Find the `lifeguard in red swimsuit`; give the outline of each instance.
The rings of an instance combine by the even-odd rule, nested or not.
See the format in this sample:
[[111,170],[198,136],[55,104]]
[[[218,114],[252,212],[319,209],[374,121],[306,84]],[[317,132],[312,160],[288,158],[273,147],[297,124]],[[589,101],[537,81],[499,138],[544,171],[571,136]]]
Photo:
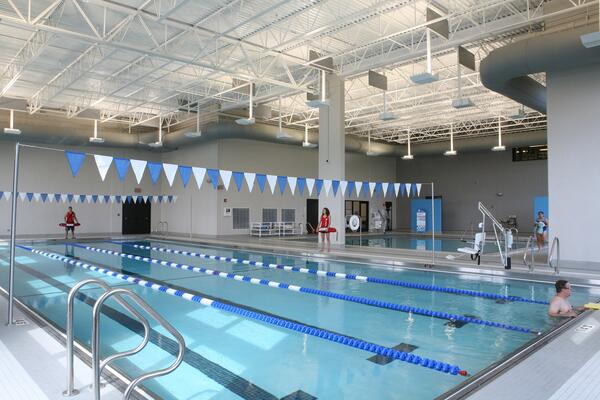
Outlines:
[[73,211],[72,207],[68,207],[68,210],[64,217],[65,225],[65,239],[68,239],[68,233],[70,229],[72,233],[72,238],[75,239],[75,232],[74,232],[76,224],[79,224],[79,222],[74,211]]
[[325,241],[327,241],[327,251],[330,251],[330,234],[331,230],[330,227],[331,223],[330,216],[330,212],[328,208],[324,208],[323,210],[317,230],[321,235],[321,245],[322,243],[321,251],[324,251]]

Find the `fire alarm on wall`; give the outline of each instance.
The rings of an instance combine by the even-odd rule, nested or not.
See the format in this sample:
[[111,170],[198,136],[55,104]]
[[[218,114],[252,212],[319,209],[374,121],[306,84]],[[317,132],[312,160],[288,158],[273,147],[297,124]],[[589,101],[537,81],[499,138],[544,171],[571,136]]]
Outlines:
[[135,188],[134,189],[134,193],[138,194],[142,192],[142,189],[138,187],[137,187]]
[[224,203],[227,203],[228,199],[226,198],[224,198],[223,202],[224,200]]

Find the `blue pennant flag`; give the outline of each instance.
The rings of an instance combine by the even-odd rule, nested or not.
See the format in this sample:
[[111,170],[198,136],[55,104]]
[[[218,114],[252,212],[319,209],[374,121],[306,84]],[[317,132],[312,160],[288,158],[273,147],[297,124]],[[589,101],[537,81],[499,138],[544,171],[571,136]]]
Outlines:
[[152,182],[154,186],[158,181],[160,177],[160,174],[163,168],[162,167],[162,163],[149,162],[148,161],[147,166],[149,170]]
[[369,182],[363,182],[362,185],[361,189],[361,193],[363,193],[367,195],[370,195]]
[[284,192],[286,187],[287,181],[287,177],[285,176],[278,176],[277,178],[277,182],[279,186],[280,193],[283,195]]
[[116,195],[115,199],[117,203],[123,202],[122,201],[122,196],[120,195]]
[[80,195],[79,194],[79,199],[80,203],[84,203],[86,199],[86,195],[82,195],[84,194]]
[[387,196],[394,196],[394,183],[389,183],[388,188],[386,195]]
[[306,185],[306,178],[302,177],[298,177],[297,182],[297,187],[300,194],[304,194],[304,190]]
[[142,203],[143,199],[143,197],[141,196],[136,196],[135,201],[135,203]]
[[160,195],[158,197],[158,202],[161,203],[163,202],[163,197],[164,196]]
[[338,191],[340,185],[340,181],[338,180],[332,180],[332,184],[333,196],[335,197],[337,195],[337,191]]
[[349,197],[351,196],[355,188],[355,182],[353,181],[348,181],[347,186],[347,192],[346,196]]
[[266,181],[266,175],[264,174],[256,174],[256,180],[259,186],[259,188],[262,194],[264,192]]
[[72,194],[67,194],[67,199],[70,204],[73,201],[74,197],[74,195]]
[[118,176],[120,181],[124,181],[126,177],[130,164],[130,160],[128,159],[118,158],[114,158],[113,160],[115,164],[115,166],[117,170]]
[[414,197],[417,193],[417,189],[416,184],[412,184],[411,187],[411,192]]
[[213,169],[207,169],[207,173],[209,176],[214,189],[216,189],[218,188],[219,178],[219,170]]
[[381,197],[381,196],[383,193],[382,183],[381,182],[377,182],[375,185],[375,189],[374,190],[377,197]]
[[61,199],[61,194],[59,193],[55,193],[54,196],[55,202],[57,202],[58,203]]
[[241,172],[234,171],[232,174],[238,193],[240,191],[244,180],[244,174],[245,173]]
[[401,183],[400,184],[400,193],[401,197],[404,196],[405,192],[405,184]]
[[103,198],[105,203],[108,203],[110,200],[110,195],[104,195]]
[[190,179],[192,171],[192,168],[189,166],[181,166],[180,164],[179,168],[180,176],[182,180],[184,188],[188,186],[187,185]]
[[125,202],[128,203],[132,203],[133,201],[133,200],[132,196],[128,195],[127,194]]
[[147,201],[149,203],[151,203],[153,200],[154,196],[150,195],[149,194]]
[[170,204],[173,200],[173,195],[168,195],[168,201]]
[[0,200],[1,200],[4,194],[4,192],[2,191],[0,191]]
[[31,202],[33,198],[33,193],[29,192],[25,194],[27,195],[26,196],[28,200],[29,201]]
[[92,195],[92,199],[93,203],[97,203],[98,199],[99,196],[97,195]]
[[67,158],[73,177],[77,176],[84,160],[86,156],[86,154],[81,152],[65,151],[65,154]]
[[48,194],[46,193],[41,193],[41,196],[42,202],[46,202],[47,198],[48,198]]
[[323,185],[323,180],[321,179],[316,179],[315,182],[316,195],[319,196]]

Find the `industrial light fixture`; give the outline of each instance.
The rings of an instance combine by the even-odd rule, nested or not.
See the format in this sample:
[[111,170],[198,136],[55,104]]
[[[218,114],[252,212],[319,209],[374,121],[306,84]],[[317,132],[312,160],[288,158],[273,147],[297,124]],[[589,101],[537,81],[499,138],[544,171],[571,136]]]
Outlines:
[[162,137],[163,139],[162,130],[162,117],[159,117],[159,130],[158,132],[159,134],[158,140],[159,141],[150,143],[147,145],[153,148],[159,148],[163,146]]
[[502,146],[502,141],[501,122],[501,118],[499,115],[498,120],[498,145],[493,147],[492,150],[493,151],[504,151],[507,149],[506,148],[503,144]]
[[438,80],[438,75],[432,73],[432,65],[431,42],[431,32],[430,28],[426,28],[426,49],[427,53],[426,56],[427,68],[426,72],[418,74],[413,75],[409,78],[415,83],[418,84],[426,84],[434,82]]
[[383,91],[383,112],[379,114],[379,119],[383,121],[386,121],[395,120],[396,118],[395,114],[387,111],[386,91]]
[[378,156],[379,154],[380,153],[371,150],[371,131],[369,131],[368,134],[368,149],[366,153],[367,156]]
[[600,46],[600,0],[598,1],[599,13],[599,21],[598,19],[599,26],[599,30],[598,32],[594,32],[587,34],[581,35],[580,39],[584,47],[589,48]]
[[255,119],[253,115],[253,97],[254,85],[250,81],[249,86],[250,84],[249,95],[249,116],[248,118],[244,118],[236,119],[235,122],[240,125],[246,126],[251,125],[255,123]]
[[185,136],[189,138],[194,138],[201,137],[202,133],[200,127],[200,120],[199,105],[199,101],[197,106],[196,125],[196,129],[195,131],[185,132],[184,135]]
[[411,134],[409,129],[408,134],[408,139],[407,143],[408,149],[408,153],[401,158],[404,160],[411,160],[413,159],[413,155],[411,153]]
[[310,143],[308,140],[308,124],[305,124],[305,130],[304,141],[302,142],[302,146],[305,148],[316,148],[317,146],[317,144]]
[[324,70],[320,70],[321,80],[321,88],[320,92],[321,96],[319,99],[310,100],[306,102],[306,106],[313,108],[318,108],[324,106],[329,106],[329,100],[327,100],[326,95],[326,71]]
[[11,109],[10,112],[10,117],[9,128],[4,128],[4,133],[6,134],[10,134],[17,135],[21,134],[21,130],[19,129],[14,128],[14,110]]
[[105,142],[104,138],[102,138],[98,137],[98,121],[96,120],[94,120],[94,130],[93,137],[90,137],[89,140],[90,143],[95,143],[100,144]]
[[444,155],[447,156],[453,156],[457,155],[457,153],[454,149],[453,144],[453,125],[451,122],[450,127],[450,149],[444,152]]
[[278,101],[278,114],[279,112],[278,119],[278,130],[276,136],[277,139],[284,140],[288,140],[292,138],[291,135],[282,129],[282,117],[281,100],[281,96],[279,96]]
[[470,98],[462,98],[462,66],[460,60],[460,46],[457,49],[457,98],[452,101],[452,106],[457,109],[465,108],[473,106],[474,104]]

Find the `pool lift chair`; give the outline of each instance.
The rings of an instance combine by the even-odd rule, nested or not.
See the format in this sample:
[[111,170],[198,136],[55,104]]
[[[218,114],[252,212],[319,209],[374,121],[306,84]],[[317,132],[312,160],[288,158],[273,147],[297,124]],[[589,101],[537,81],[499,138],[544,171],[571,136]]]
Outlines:
[[[474,242],[466,242],[472,244],[472,247],[462,247],[457,249],[457,251],[464,254],[469,255],[472,261],[477,261],[477,265],[480,265],[480,257],[485,243],[485,239],[486,235],[485,231],[482,231],[475,234]],[[483,223],[480,223],[479,226],[481,228],[483,227]]]

